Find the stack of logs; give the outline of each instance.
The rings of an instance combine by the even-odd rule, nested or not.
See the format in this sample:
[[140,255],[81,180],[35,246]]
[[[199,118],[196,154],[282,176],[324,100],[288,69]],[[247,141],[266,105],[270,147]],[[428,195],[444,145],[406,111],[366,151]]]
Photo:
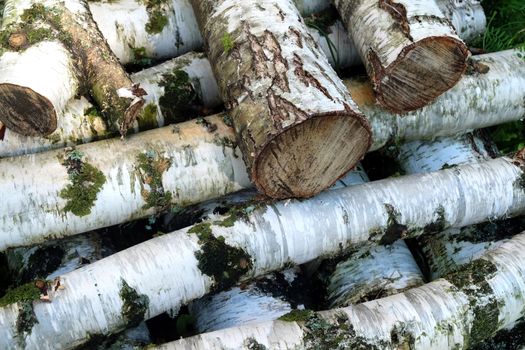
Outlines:
[[[268,0],[246,1],[222,0],[5,0],[0,33],[0,191],[4,194],[0,206],[0,262],[10,271],[10,288],[0,299],[0,348],[55,349],[83,347],[94,349],[118,338],[121,347],[134,348],[138,332],[143,345],[151,341],[144,321],[170,311],[173,316],[188,304],[198,335],[160,345],[161,349],[359,349],[455,349],[472,347],[519,324],[525,312],[525,248],[524,223],[517,217],[525,213],[525,155],[503,156],[478,129],[518,120],[525,115],[525,61],[521,52],[511,50],[472,57],[466,44],[483,33],[487,21],[477,0],[333,0]],[[146,218],[151,226],[163,220],[172,233],[157,235],[120,251],[103,238],[104,228]],[[395,159],[404,175],[371,182],[359,163],[368,151],[395,149]],[[301,286],[316,281],[324,287],[325,300],[308,301]],[[194,216],[187,225],[171,225],[189,211]]]

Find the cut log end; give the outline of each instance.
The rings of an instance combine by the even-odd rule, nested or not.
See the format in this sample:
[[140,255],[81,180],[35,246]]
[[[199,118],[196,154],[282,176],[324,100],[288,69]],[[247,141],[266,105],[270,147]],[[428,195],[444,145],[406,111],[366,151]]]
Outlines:
[[378,62],[374,63],[372,57],[372,64],[374,72],[374,84],[379,104],[395,113],[404,113],[421,108],[431,103],[439,96],[454,86],[459,80],[466,69],[469,52],[465,44],[459,40],[449,37],[428,37],[405,48],[396,61],[384,69],[377,66]]
[[370,146],[371,138],[371,132],[368,124],[361,116],[344,113],[316,116],[283,132],[270,141],[262,151],[259,156],[252,171],[252,179],[260,191],[273,198],[308,198],[331,186],[338,179],[355,166],[363,157]]
[[45,97],[39,94],[30,88],[7,83],[4,83],[0,85],[0,119],[5,126],[12,131],[27,136],[46,136],[52,133],[57,127],[57,116],[54,108],[51,102]]

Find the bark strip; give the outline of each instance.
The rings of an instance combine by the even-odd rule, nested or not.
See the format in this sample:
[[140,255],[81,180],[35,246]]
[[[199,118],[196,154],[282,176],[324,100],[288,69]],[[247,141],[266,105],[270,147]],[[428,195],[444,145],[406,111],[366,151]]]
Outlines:
[[291,0],[266,0],[255,3],[250,2],[197,0],[192,2],[206,44],[206,50],[218,81],[219,91],[232,117],[237,139],[251,178],[258,190],[273,198],[309,197],[330,186],[358,162],[369,147],[370,135],[369,126],[323,54],[316,45]]

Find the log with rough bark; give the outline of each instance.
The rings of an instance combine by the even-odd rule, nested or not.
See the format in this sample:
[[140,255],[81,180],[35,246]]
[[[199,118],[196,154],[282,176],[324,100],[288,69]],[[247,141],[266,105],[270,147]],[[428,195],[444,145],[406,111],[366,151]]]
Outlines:
[[334,3],[354,42],[370,77],[377,96],[378,103],[396,113],[403,113],[418,109],[429,104],[458,82],[465,70],[469,53],[467,47],[456,34],[450,21],[441,11],[435,1],[410,0],[399,2],[388,0],[336,0]]
[[283,316],[280,320],[218,331],[183,339],[157,347],[157,349],[235,349],[240,348],[303,349],[346,349],[361,348],[384,349],[466,349],[471,348],[494,335],[497,331],[513,325],[525,313],[525,266],[522,262],[525,257],[525,234],[520,234],[499,247],[466,265],[462,269],[443,278],[397,295],[344,308],[318,312],[296,312]]
[[[113,332],[144,318],[150,318],[168,310],[176,311],[183,305],[212,291],[228,288],[238,282],[281,269],[290,264],[301,264],[322,256],[329,257],[361,244],[387,244],[399,238],[416,236],[432,228],[438,230],[475,224],[493,218],[515,216],[525,213],[525,191],[522,185],[523,171],[521,158],[512,159],[505,157],[478,164],[466,165],[433,173],[396,178],[325,192],[309,200],[289,200],[266,205],[260,204],[255,208],[246,207],[222,217],[152,239],[60,277],[65,287],[53,294],[51,303],[34,302],[30,320],[38,319],[23,336],[28,348],[73,346],[87,341],[90,335]],[[16,328],[17,319],[26,315],[19,311],[17,303],[0,308],[0,322],[8,326],[0,328],[0,347],[10,346],[18,335]],[[61,332],[54,326],[68,323],[68,332]],[[509,312],[520,311],[506,303]],[[404,299],[403,294],[384,300]],[[438,303],[446,308],[458,304]],[[519,247],[514,254],[524,253],[524,249]],[[128,181],[124,172],[120,181]],[[450,283],[445,283],[446,290],[450,290]],[[501,266],[514,266],[504,262]],[[374,328],[367,324],[369,331]]]
[[[188,0],[175,0],[165,3],[141,2],[133,0],[113,0],[111,1],[94,1],[89,4],[93,17],[111,48],[123,64],[138,62],[144,59],[163,59],[175,57],[190,51],[201,49],[203,44],[201,35],[198,28],[193,10]],[[486,23],[484,12],[479,2],[475,1],[467,1],[459,3],[455,0],[438,0],[437,3],[445,15],[453,24],[462,40],[468,41],[478,36],[484,32]],[[350,37],[338,19],[334,24],[327,29],[328,38],[333,44],[339,58],[340,68],[360,64],[361,60]],[[330,2],[322,0],[293,1],[303,16],[311,15],[328,8]],[[316,29],[309,30],[314,38],[324,36]],[[321,38],[320,43],[323,49],[328,49],[326,38]],[[332,55],[325,51],[332,64]]]
[[[10,197],[9,206],[4,207],[0,204],[0,250],[11,246],[35,244],[44,240],[47,235],[62,237],[147,216],[159,211],[161,207],[142,210],[144,201],[140,193],[130,191],[127,183],[120,181],[121,168],[130,169],[135,168],[138,147],[132,146],[151,139],[152,135],[168,135],[168,140],[176,139],[178,143],[171,145],[171,141],[154,143],[158,154],[172,159],[184,159],[188,151],[194,146],[206,153],[196,152],[201,155],[192,162],[192,169],[209,168],[203,161],[213,164],[214,171],[208,174],[208,181],[217,185],[207,186],[197,178],[185,178],[185,187],[177,190],[176,183],[163,178],[164,185],[169,192],[179,193],[180,198],[193,198],[188,202],[175,200],[170,204],[181,205],[199,202],[250,186],[248,181],[223,182],[233,171],[239,179],[245,177],[246,169],[241,160],[233,156],[235,149],[235,138],[232,131],[219,115],[207,120],[210,124],[197,120],[200,124],[190,123],[167,127],[158,131],[132,137],[133,142],[121,143],[117,140],[102,141],[82,146],[78,149],[89,157],[100,154],[101,169],[109,186],[103,188],[104,196],[111,196],[113,203],[120,202],[118,210],[106,211],[103,200],[91,200],[87,208],[96,207],[92,213],[105,213],[86,215],[81,218],[64,211],[66,202],[57,195],[69,183],[65,171],[56,157],[64,151],[0,160],[0,173],[6,174],[0,184],[0,190],[5,193],[19,193],[30,187],[32,200],[28,203],[24,195]],[[363,85],[363,94],[357,94],[353,83],[354,95],[370,118],[375,135],[372,149],[377,149],[388,143],[428,138],[443,135],[453,135],[472,129],[520,119],[525,113],[525,108],[522,103],[525,96],[525,62],[512,51],[482,56],[475,61],[490,67],[486,74],[476,73],[463,79],[461,84],[443,96],[433,105],[407,116],[394,118],[374,106],[369,87]],[[54,174],[61,172],[60,181],[42,182],[39,172]],[[35,224],[27,222],[22,227],[18,223],[18,217],[26,217],[28,208],[32,213],[31,218]],[[177,130],[186,135],[185,129],[199,131],[191,134],[191,142],[183,137],[177,139]],[[26,169],[38,169],[22,178],[18,175]],[[119,160],[113,164],[102,160],[105,156]],[[173,173],[184,174],[184,168],[172,168]],[[7,174],[17,177],[16,189]],[[63,215],[68,215],[68,220],[63,220]],[[223,146],[228,155],[224,157]],[[112,153],[106,156],[107,148]],[[193,146],[184,148],[184,144]],[[33,186],[37,181],[41,185]]]
[[216,77],[221,95],[232,118],[239,146],[252,181],[262,193],[275,198],[310,197],[328,187],[357,164],[369,148],[371,135],[369,126],[333,69],[310,35],[299,13],[291,0],[263,0],[256,3],[227,0],[215,1],[197,0],[192,2],[206,46],[206,50]]
[[77,95],[89,92],[111,122],[111,126],[117,128],[123,135],[135,119],[143,103],[143,91],[137,89],[112,52],[96,26],[85,0],[69,0],[62,2],[55,0],[38,1],[28,0],[7,0],[2,27],[2,37],[7,39],[2,45],[0,52],[0,119],[9,129],[24,135],[49,135],[57,128],[57,117],[63,113],[67,102]]
[[[525,115],[525,109],[521,102],[525,97],[525,61],[519,57],[519,51],[506,51],[477,56],[472,59],[471,75],[467,75],[452,89],[437,99],[435,103],[420,110],[401,116],[391,114],[376,106],[372,91],[369,83],[354,79],[345,81],[360,108],[369,117],[374,136],[371,150],[379,149],[389,143],[396,143],[421,139],[431,139],[437,136],[451,136],[471,130],[519,120]],[[107,130],[102,119],[82,112],[92,107],[84,100],[70,102],[68,109],[74,118],[67,117],[71,124],[61,123],[58,130],[47,139],[22,137],[7,130],[4,141],[0,143],[0,157],[10,156],[62,147],[66,145],[85,142],[99,138],[105,138],[111,135]],[[202,103],[205,107],[216,108],[220,100],[209,62],[203,58],[195,58],[193,53],[173,61],[175,65],[188,73],[189,83],[196,79],[200,80],[198,84],[183,85],[187,88],[203,95]],[[157,124],[149,117],[141,120],[151,120],[153,125],[161,126],[164,119],[158,102],[163,90],[147,85],[152,91],[146,98],[146,110],[154,111],[153,104],[157,104]],[[147,72],[155,71],[149,69],[132,77],[142,83],[156,79]],[[134,130],[145,130],[137,125]],[[188,59],[189,64],[183,64]]]

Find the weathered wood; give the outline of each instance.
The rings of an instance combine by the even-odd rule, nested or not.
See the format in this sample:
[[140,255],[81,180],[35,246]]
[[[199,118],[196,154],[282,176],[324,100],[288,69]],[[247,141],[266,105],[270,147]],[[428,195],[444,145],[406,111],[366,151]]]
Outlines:
[[218,81],[219,90],[232,118],[239,145],[252,180],[260,191],[273,198],[309,197],[328,187],[349,170],[361,159],[369,146],[370,136],[369,126],[325,57],[313,40],[291,0],[266,0],[255,3],[251,2],[197,0],[192,2],[206,44],[206,50]]
[[67,102],[77,95],[89,92],[116,129],[124,134],[136,118],[143,102],[141,90],[133,88],[133,83],[110,49],[91,16],[85,0],[68,0],[64,2],[53,0],[38,2],[31,0],[8,0],[6,6],[2,28],[2,36],[16,39],[3,44],[0,59],[0,107],[3,111],[0,118],[9,129],[24,135],[48,135],[57,128],[57,117],[61,116]]
[[456,34],[449,20],[442,13],[435,1],[405,0],[398,2],[390,0],[335,0],[335,4],[348,30],[367,69],[379,102],[383,106],[396,113],[403,113],[417,109],[429,104],[437,97],[455,85],[464,73],[469,52],[466,46]]

